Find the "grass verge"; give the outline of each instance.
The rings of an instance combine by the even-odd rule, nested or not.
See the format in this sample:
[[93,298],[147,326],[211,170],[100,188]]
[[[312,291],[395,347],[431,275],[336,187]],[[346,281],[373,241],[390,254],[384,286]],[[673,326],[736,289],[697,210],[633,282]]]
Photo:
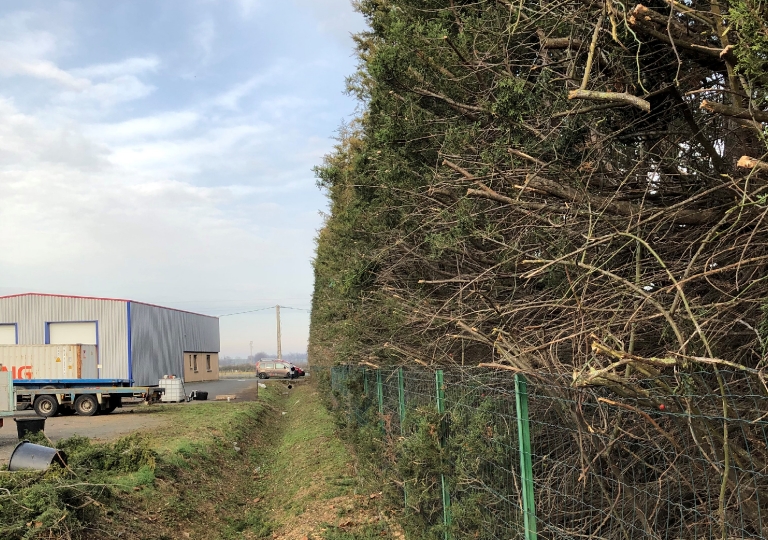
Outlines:
[[[284,384],[270,384],[258,402],[232,403],[204,403],[185,406],[162,406],[151,414],[168,417],[161,428],[133,434],[109,443],[94,443],[84,437],[72,437],[56,444],[69,454],[69,469],[52,468],[44,472],[0,472],[0,537],[4,540],[104,540],[113,538],[151,540],[317,539],[380,538],[392,535],[378,508],[379,496],[360,485],[355,458],[337,437],[333,422],[311,383],[301,383],[289,392]],[[32,442],[48,444],[44,436]]]
[[[249,473],[260,459],[257,449],[263,445],[263,424],[272,412],[276,391],[266,391],[259,402],[231,403],[202,403],[186,406],[161,406],[152,414],[168,417],[163,427],[122,438],[110,443],[93,443],[85,437],[73,437],[56,443],[69,455],[69,469],[52,468],[47,471],[0,472],[0,538],[10,540],[48,539],[133,538],[160,540],[182,538],[219,539],[269,537],[272,531],[260,507],[251,502],[258,498],[258,485]],[[32,442],[50,445],[43,435]]]
[[356,457],[338,437],[332,416],[321,402],[316,386],[312,384],[300,384],[288,395],[282,397],[278,419],[274,432],[277,436],[274,443],[265,454],[262,485],[268,504],[269,521],[275,526],[274,537],[283,540],[323,539],[336,540],[392,537],[393,533],[379,509],[379,494],[361,482]]

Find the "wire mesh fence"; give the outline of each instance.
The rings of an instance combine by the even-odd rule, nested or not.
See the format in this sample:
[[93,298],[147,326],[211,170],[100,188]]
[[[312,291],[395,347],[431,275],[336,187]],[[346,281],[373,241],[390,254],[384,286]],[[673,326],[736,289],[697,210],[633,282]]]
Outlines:
[[385,482],[387,495],[403,507],[406,524],[426,538],[510,538],[701,539],[767,538],[768,527],[768,390],[761,373],[717,370],[673,373],[644,378],[583,379],[577,376],[526,375],[480,368],[431,371],[399,368],[373,369],[351,366],[335,366],[330,371],[334,407]]

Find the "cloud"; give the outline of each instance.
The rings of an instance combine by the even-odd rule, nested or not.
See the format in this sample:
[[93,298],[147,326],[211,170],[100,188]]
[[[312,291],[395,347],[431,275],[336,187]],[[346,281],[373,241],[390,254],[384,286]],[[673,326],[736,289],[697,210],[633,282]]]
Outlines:
[[71,70],[71,75],[92,79],[114,78],[131,75],[138,75],[147,72],[153,72],[157,70],[160,65],[160,59],[153,55],[152,56],[128,58],[119,62],[93,65]]
[[245,18],[249,18],[253,13],[260,5],[260,0],[236,0],[236,2],[239,6],[241,13]]
[[192,28],[192,34],[193,40],[197,47],[200,53],[201,61],[204,65],[208,63],[213,53],[213,45],[216,38],[216,27],[213,19],[208,18]]
[[200,115],[192,111],[175,111],[160,113],[155,115],[136,118],[122,122],[96,124],[89,126],[88,130],[94,137],[112,142],[121,142],[162,138],[177,134],[193,127],[200,121]]
[[348,48],[352,45],[350,34],[364,30],[366,26],[363,16],[352,8],[352,0],[291,0],[298,8],[311,14],[315,19],[320,30],[325,33],[332,36],[341,45]]
[[213,101],[214,104],[220,107],[231,110],[237,110],[241,99],[248,95],[264,83],[270,78],[266,75],[259,75],[253,77],[242,83],[237,84],[230,89],[223,93],[218,95]]
[[59,68],[53,62],[41,60],[25,61],[11,56],[8,51],[4,51],[0,45],[0,73],[7,76],[16,75],[27,75],[35,78],[51,80],[73,89],[83,89],[88,87],[90,83],[87,79],[79,78],[75,77],[71,74]]
[[102,168],[106,163],[107,148],[88,138],[74,125],[62,125],[54,127],[48,127],[36,117],[24,114],[15,108],[12,101],[8,99],[0,99],[0,172],[5,183],[12,178],[17,178],[26,170],[33,170],[43,164],[54,164],[65,165],[73,170],[96,170]]
[[103,107],[111,107],[117,104],[143,98],[149,95],[155,90],[155,86],[146,84],[133,75],[124,75],[105,82],[90,85],[80,91],[72,92],[62,92],[56,99],[65,103],[85,105],[96,102]]
[[[172,17],[166,6],[151,2],[129,9],[119,3],[81,3],[14,0],[0,8],[0,248],[0,267],[4,291],[42,290],[66,293],[128,297],[198,309],[191,299],[203,296],[212,302],[260,304],[261,299],[290,305],[311,298],[313,237],[321,219],[316,212],[325,202],[315,187],[311,168],[331,146],[329,135],[346,111],[342,103],[343,71],[355,69],[349,53],[327,43],[335,19],[346,20],[348,6],[326,0],[270,3],[248,0],[177,1]],[[258,339],[264,332],[254,327],[230,331],[222,324],[222,341],[231,352],[245,336]],[[301,350],[306,340],[306,320],[297,339],[285,349]],[[10,4],[34,7],[35,13],[7,14]],[[182,73],[203,62],[205,66],[187,79]],[[290,36],[281,25],[293,15]]]
[[63,91],[56,95],[56,99],[65,102],[98,102],[103,108],[145,97],[153,91],[154,87],[141,81],[137,76],[158,70],[161,61],[155,56],[133,57],[117,62],[92,65],[70,70],[63,69],[55,63],[53,57],[59,52],[60,40],[51,32],[29,28],[36,21],[32,13],[15,13],[0,18],[0,33],[5,38],[0,41],[0,75],[8,76],[23,76],[55,82],[63,87]]
[[36,22],[36,16],[33,12],[23,11],[13,13],[0,17],[0,74],[7,76],[13,76],[20,75],[55,82],[73,89],[83,88],[89,84],[87,80],[76,76],[58,67],[50,58],[56,54],[63,48],[61,40],[53,33],[45,30],[29,28]]

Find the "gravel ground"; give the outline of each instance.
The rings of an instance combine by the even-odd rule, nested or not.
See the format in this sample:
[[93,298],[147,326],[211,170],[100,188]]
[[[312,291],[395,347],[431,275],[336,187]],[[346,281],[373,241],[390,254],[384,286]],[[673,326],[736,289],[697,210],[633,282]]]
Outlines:
[[[157,428],[169,421],[166,416],[154,414],[159,408],[140,404],[127,404],[108,415],[99,415],[91,417],[70,416],[64,417],[60,416],[46,419],[45,434],[54,441],[72,436],[76,434],[103,441],[116,438],[138,430]],[[227,379],[216,381],[184,384],[187,394],[194,390],[208,391],[209,400],[215,399],[216,395],[236,395],[237,401],[247,401],[255,399],[257,381],[253,379]],[[7,417],[0,431],[0,464],[7,464],[13,450],[18,441],[15,422]],[[35,417],[34,411],[18,411],[17,417]],[[177,406],[193,406],[200,401],[187,403],[181,403]]]

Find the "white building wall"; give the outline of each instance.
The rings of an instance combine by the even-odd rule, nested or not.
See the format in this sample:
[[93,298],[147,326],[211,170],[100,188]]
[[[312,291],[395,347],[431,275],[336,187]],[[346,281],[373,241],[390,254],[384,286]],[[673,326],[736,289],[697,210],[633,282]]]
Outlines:
[[127,302],[122,300],[110,300],[46,295],[27,294],[0,298],[0,324],[17,324],[18,332],[18,344],[23,345],[46,344],[46,323],[57,322],[98,321],[97,329],[99,364],[101,365],[100,378],[119,379],[127,379],[129,375]]

